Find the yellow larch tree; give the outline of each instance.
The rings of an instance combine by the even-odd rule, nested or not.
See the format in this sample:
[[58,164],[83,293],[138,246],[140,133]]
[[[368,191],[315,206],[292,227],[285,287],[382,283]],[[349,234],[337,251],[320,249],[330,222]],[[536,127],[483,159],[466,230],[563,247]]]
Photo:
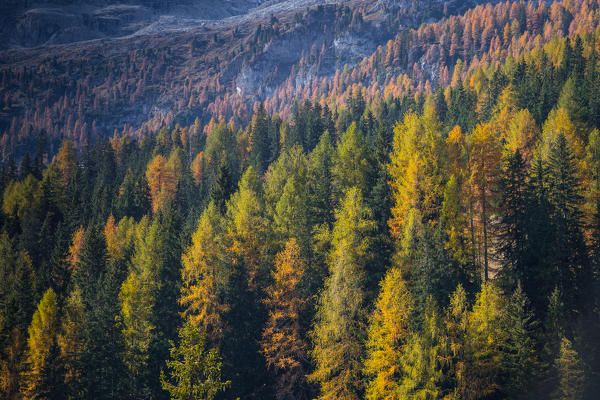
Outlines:
[[365,372],[369,379],[366,394],[366,399],[371,400],[385,399],[390,400],[400,399],[398,391],[400,386],[402,347],[409,336],[408,321],[412,308],[412,300],[401,271],[397,268],[393,268],[388,271],[381,284],[381,290],[375,306],[375,311],[371,318],[368,334],[367,347],[367,357],[365,363]]
[[152,209],[155,214],[169,199],[174,199],[177,188],[177,179],[173,168],[161,154],[155,156],[147,166],[146,176],[150,190],[152,205]]
[[214,346],[218,346],[223,336],[224,328],[223,315],[227,312],[228,307],[220,293],[227,281],[228,272],[224,264],[223,254],[224,250],[221,216],[215,204],[211,202],[200,217],[196,230],[192,236],[192,243],[186,250],[182,256],[182,286],[179,301],[184,308],[183,314],[196,326],[201,327],[207,336],[210,343]]
[[261,344],[268,366],[274,373],[277,378],[276,388],[276,398],[281,400],[286,399],[301,399],[308,398],[310,388],[306,378],[308,359],[308,346],[303,337],[300,319],[302,310],[307,300],[302,298],[299,289],[306,268],[300,256],[300,249],[296,240],[292,238],[285,244],[285,249],[276,255],[275,269],[272,274],[273,282],[266,290],[267,296],[265,302],[269,309],[269,318],[263,333]]

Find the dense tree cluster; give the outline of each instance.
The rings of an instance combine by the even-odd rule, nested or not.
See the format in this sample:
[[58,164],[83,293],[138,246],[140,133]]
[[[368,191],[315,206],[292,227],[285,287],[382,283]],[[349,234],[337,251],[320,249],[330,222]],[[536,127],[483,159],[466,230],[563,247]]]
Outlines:
[[[340,108],[313,102],[295,102],[288,118],[282,118],[257,103],[246,127],[214,120],[205,127],[167,124],[137,139],[127,135],[88,138],[81,147],[66,139],[55,153],[45,135],[39,135],[35,154],[2,166],[0,178],[0,388],[3,398],[260,399],[514,399],[525,398],[596,399],[600,391],[600,166],[598,34],[559,38],[496,67],[475,67],[434,92],[370,98],[352,90]],[[504,4],[484,9],[517,13],[514,21],[529,21],[529,8]],[[361,24],[354,15],[348,23]]]

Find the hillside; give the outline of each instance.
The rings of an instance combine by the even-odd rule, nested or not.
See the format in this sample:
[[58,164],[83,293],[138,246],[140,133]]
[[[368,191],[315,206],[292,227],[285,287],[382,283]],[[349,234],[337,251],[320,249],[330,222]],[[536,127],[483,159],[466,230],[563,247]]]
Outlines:
[[[479,4],[437,1],[300,0],[243,4],[208,21],[168,15],[180,2],[130,3],[161,15],[131,34],[31,47],[13,47],[0,51],[0,151],[0,399],[301,400],[429,400],[598,400],[600,389],[600,0],[516,1]],[[112,2],[63,2],[60,7],[111,7]],[[40,7],[23,3],[24,11]]]
[[[405,1],[377,2],[351,1],[342,6],[325,1],[297,1],[267,2],[243,15],[216,20],[202,21],[164,16],[126,37],[97,39],[68,44],[4,50],[0,54],[0,74],[3,78],[0,93],[0,131],[7,134],[2,145],[4,158],[13,151],[19,159],[42,128],[53,138],[72,137],[77,143],[88,134],[112,136],[114,130],[138,130],[147,122],[168,120],[189,123],[198,115],[204,124],[214,117],[234,118],[239,123],[247,122],[247,112],[255,101],[266,99],[293,81],[292,99],[298,86],[323,78],[332,79],[336,72],[356,65],[402,31],[465,9],[471,3],[430,0],[418,4]],[[408,62],[417,61],[422,55],[416,54]],[[409,69],[409,64],[403,63],[401,70]]]

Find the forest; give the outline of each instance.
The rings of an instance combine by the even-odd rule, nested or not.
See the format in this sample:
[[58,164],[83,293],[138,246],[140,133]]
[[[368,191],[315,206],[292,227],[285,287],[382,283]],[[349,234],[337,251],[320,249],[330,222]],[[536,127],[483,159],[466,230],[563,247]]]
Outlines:
[[[0,397],[8,399],[335,399],[352,400],[599,399],[600,390],[600,32],[596,26],[570,35],[566,25],[598,20],[599,10],[588,10],[589,18],[570,19],[558,34],[547,23],[547,40],[535,40],[521,51],[471,63],[467,54],[444,55],[455,68],[436,84],[408,84],[380,91],[355,83],[339,84],[339,70],[331,93],[285,100],[285,111],[276,105],[285,96],[253,102],[246,121],[215,114],[205,125],[200,117],[189,125],[168,121],[144,128],[143,134],[115,131],[112,137],[83,130],[58,142],[57,134],[29,125],[21,157],[7,154],[0,166]],[[375,60],[388,58],[380,47],[378,56],[343,75],[348,79],[365,80],[390,71]],[[386,47],[392,65],[395,52],[428,31],[425,25]],[[521,15],[540,15],[558,22],[540,5],[523,7]],[[510,14],[509,2],[475,10]],[[536,27],[514,18],[514,36]],[[437,25],[439,32],[472,16],[468,14]],[[417,73],[404,81],[420,81]]]

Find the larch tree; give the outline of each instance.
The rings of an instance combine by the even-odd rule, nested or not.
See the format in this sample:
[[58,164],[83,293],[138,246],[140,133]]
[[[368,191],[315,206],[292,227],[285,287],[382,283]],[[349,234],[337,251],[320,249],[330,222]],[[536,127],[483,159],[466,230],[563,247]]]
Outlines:
[[249,167],[243,175],[240,181],[238,191],[233,194],[228,204],[227,217],[227,242],[234,257],[239,258],[248,270],[250,288],[257,289],[265,273],[265,259],[268,243],[267,239],[268,233],[268,221],[264,215],[264,207],[260,189],[260,183],[253,168]]
[[148,380],[148,360],[150,347],[156,327],[153,323],[153,314],[158,281],[153,261],[155,255],[150,251],[152,235],[157,233],[150,231],[144,219],[137,228],[135,243],[135,254],[132,260],[130,272],[121,287],[119,298],[121,305],[120,320],[125,348],[125,362],[130,374],[129,391],[131,398],[144,398],[149,396]]
[[[269,177],[269,184],[265,187],[269,189],[268,198],[273,201],[274,207],[272,211],[273,229],[278,246],[282,249],[289,238],[295,238],[300,248],[302,257],[310,263],[311,243],[311,237],[313,225],[313,219],[310,213],[310,197],[308,191],[308,164],[307,159],[300,146],[294,146],[289,152],[286,171],[280,168],[274,169]],[[274,176],[284,172],[284,176]]]
[[179,282],[180,276],[179,266],[181,254],[176,231],[176,225],[172,220],[170,208],[168,204],[158,211],[151,224],[147,225],[146,221],[142,220],[137,229],[133,255],[127,279],[123,282],[119,296],[121,303],[120,315],[123,328],[122,333],[127,352],[126,363],[131,374],[132,382],[131,392],[134,397],[147,397],[149,392],[154,397],[159,392],[158,379],[163,360],[168,356],[169,341],[175,337],[179,323],[178,306],[177,299],[180,292]]
[[66,187],[70,180],[74,176],[77,165],[77,156],[75,146],[73,142],[69,140],[64,140],[55,159],[55,162],[60,172],[61,176],[61,182],[64,188]]
[[503,324],[505,316],[504,300],[501,296],[499,291],[490,281],[482,285],[481,292],[477,294],[477,299],[469,315],[469,320],[467,330],[467,337],[465,353],[466,359],[466,373],[464,378],[466,385],[466,399],[476,399],[495,394],[501,389],[500,382],[502,371],[502,349],[506,339]]
[[467,346],[467,332],[469,320],[469,307],[465,290],[460,284],[450,298],[450,302],[446,310],[444,321],[445,328],[449,353],[448,358],[448,377],[451,383],[452,391],[452,395],[456,398],[466,398],[467,394],[467,388],[469,384],[466,373],[467,367],[466,352],[468,351]]
[[369,378],[366,393],[367,400],[386,399],[392,400],[399,399],[398,392],[400,383],[402,350],[410,334],[409,327],[409,319],[412,309],[412,301],[411,296],[401,272],[399,268],[391,268],[386,274],[381,283],[380,293],[375,305],[375,311],[372,316],[369,324],[365,365],[365,373]]
[[439,312],[432,298],[428,298],[422,329],[417,333],[411,335],[403,349],[401,360],[401,378],[398,393],[398,399],[415,399],[432,400],[441,398],[443,394],[443,388],[446,378],[443,370],[447,354],[447,348]]
[[60,350],[59,358],[61,370],[63,374],[63,381],[66,388],[66,398],[73,399],[81,398],[84,394],[82,385],[83,369],[82,359],[84,348],[82,332],[84,321],[84,309],[80,287],[75,286],[67,298],[63,307],[59,333],[57,339]]
[[367,324],[364,281],[365,270],[372,256],[370,249],[375,222],[371,218],[371,212],[365,205],[360,189],[354,187],[349,189],[336,215],[336,221],[333,231],[332,250],[330,256],[330,274],[319,302],[315,326],[312,332],[314,347],[312,355],[316,365],[315,371],[310,375],[310,380],[320,385],[319,399],[360,399],[364,390],[362,367]]
[[364,197],[368,194],[368,181],[370,164],[368,150],[366,144],[364,135],[357,126],[356,123],[352,123],[343,134],[337,147],[332,168],[332,172],[334,179],[334,186],[336,193],[338,199],[342,200],[346,191],[353,187],[360,189]]
[[555,367],[558,373],[558,386],[553,396],[553,399],[560,400],[565,400],[578,399],[582,398],[585,379],[584,367],[581,360],[580,356],[573,347],[571,341],[563,337],[560,344],[560,351],[559,355],[555,361]]
[[135,233],[135,220],[131,217],[124,217],[117,223],[114,216],[111,214],[106,222],[104,230],[109,258],[113,260],[119,260],[126,256],[131,250],[133,244]]
[[177,178],[172,167],[165,157],[159,154],[154,157],[147,166],[146,173],[146,177],[149,186],[152,203],[152,209],[155,214],[169,199],[174,199],[177,188]]
[[453,174],[446,184],[444,191],[444,201],[443,199],[440,215],[440,221],[445,231],[446,237],[445,249],[449,251],[452,258],[458,263],[463,265],[472,262],[472,256],[469,245],[467,213],[465,201],[462,191],[462,188],[458,178]]
[[193,324],[202,328],[206,335],[208,343],[218,347],[223,337],[225,327],[223,317],[228,308],[223,295],[223,291],[228,279],[228,273],[224,257],[224,234],[222,224],[222,218],[214,202],[211,202],[202,214],[198,222],[197,228],[192,237],[192,243],[186,250],[182,256],[182,286],[179,301],[184,308],[183,314]]
[[389,222],[392,236],[399,238],[403,232],[404,226],[412,209],[417,210],[424,221],[429,221],[439,214],[441,204],[443,196],[443,168],[444,162],[442,149],[444,145],[437,121],[432,117],[420,117],[416,114],[407,114],[403,122],[394,128],[394,137],[393,148],[388,169],[393,200],[392,217]]
[[59,374],[56,363],[58,354],[57,335],[59,324],[58,298],[52,289],[48,289],[44,294],[34,314],[28,332],[26,368],[24,375],[22,391],[24,399],[34,399],[45,398],[49,399],[60,398]]
[[287,242],[284,250],[277,254],[275,262],[275,269],[272,274],[273,282],[266,290],[267,295],[265,302],[269,310],[269,316],[266,327],[263,331],[261,344],[268,366],[276,377],[275,390],[275,397],[280,400],[297,399],[311,399],[312,386],[305,380],[308,369],[308,347],[301,324],[301,315],[307,302],[302,296],[299,287],[306,271],[306,267],[300,257],[300,249],[296,241],[293,237]]
[[493,198],[495,193],[494,186],[500,173],[501,151],[500,143],[494,135],[490,125],[486,124],[483,125],[479,124],[470,137],[471,142],[470,167],[470,180],[471,184],[474,188],[474,196],[478,214],[477,222],[481,245],[482,249],[478,251],[482,260],[483,268],[483,275],[486,282],[489,278],[489,270],[490,246],[492,237],[491,232],[491,218],[493,214]]
[[221,380],[221,369],[222,361],[216,349],[207,349],[205,338],[200,329],[188,320],[179,331],[179,342],[177,346],[171,341],[170,359],[166,361],[168,372],[161,371],[160,380],[162,388],[169,393],[173,400],[212,400],[220,392],[224,390],[229,386],[230,382]]

